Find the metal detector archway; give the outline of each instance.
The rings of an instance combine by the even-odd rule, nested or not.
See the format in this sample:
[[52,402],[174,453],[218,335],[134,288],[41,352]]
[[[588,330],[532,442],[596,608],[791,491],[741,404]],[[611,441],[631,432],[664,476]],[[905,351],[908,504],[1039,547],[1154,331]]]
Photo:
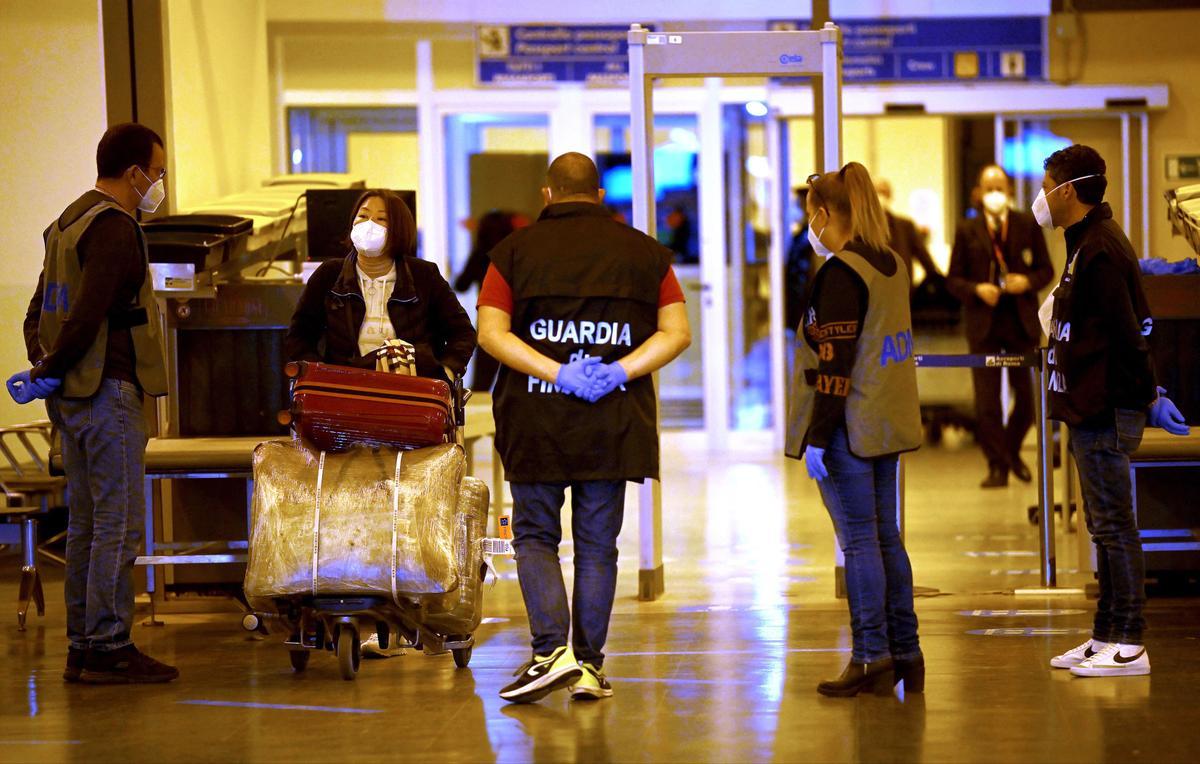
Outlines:
[[[841,166],[841,48],[839,28],[827,22],[822,29],[809,31],[699,32],[659,33],[633,23],[628,34],[630,78],[634,226],[652,237],[656,234],[655,190],[653,168],[653,86],[656,79],[668,77],[718,77],[722,76],[785,77],[819,77],[821,113],[815,127],[822,155],[816,158],[824,172]],[[639,600],[654,600],[665,591],[662,539],[661,489],[657,481],[648,480],[639,487]],[[772,310],[782,316],[781,273],[772,273]],[[782,396],[776,396],[776,409],[782,416]]]

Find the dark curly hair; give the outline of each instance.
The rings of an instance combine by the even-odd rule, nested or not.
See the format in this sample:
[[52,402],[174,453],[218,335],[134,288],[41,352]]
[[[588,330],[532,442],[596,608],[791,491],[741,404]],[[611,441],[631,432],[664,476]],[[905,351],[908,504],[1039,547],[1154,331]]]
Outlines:
[[[1107,185],[1105,162],[1097,151],[1087,145],[1075,144],[1051,154],[1044,162],[1044,169],[1058,185],[1072,180],[1080,202],[1090,205],[1096,205],[1103,201]],[[1096,177],[1083,177],[1091,175]]]

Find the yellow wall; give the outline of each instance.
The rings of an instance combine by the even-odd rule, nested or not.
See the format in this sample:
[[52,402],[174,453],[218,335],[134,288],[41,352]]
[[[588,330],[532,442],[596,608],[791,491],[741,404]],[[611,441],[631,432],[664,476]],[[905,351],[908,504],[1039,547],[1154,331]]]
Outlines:
[[[7,340],[0,344],[0,377],[28,367],[20,327],[43,260],[42,230],[71,202],[95,183],[95,148],[106,126],[104,82],[97,3],[72,0],[6,0],[0,3],[0,104],[4,104],[0,125],[0,174],[8,190],[0,210],[0,251],[4,261],[0,273],[0,325]],[[6,394],[0,394],[0,424],[6,425],[46,417],[42,405],[16,406]]]
[[438,39],[433,42],[433,52],[434,81],[436,89],[454,89],[475,87],[476,72],[475,67],[475,43],[473,39]]
[[[1166,83],[1169,87],[1170,106],[1166,112],[1152,114],[1150,125],[1150,207],[1151,247],[1148,255],[1176,259],[1195,255],[1183,239],[1171,237],[1162,194],[1168,189],[1196,181],[1167,181],[1165,174],[1165,155],[1177,153],[1200,154],[1200,45],[1200,10],[1090,13],[1083,14],[1083,33],[1086,37],[1086,47],[1076,43],[1068,47],[1051,37],[1051,75],[1059,80],[1073,73],[1084,83]],[[1062,121],[1053,123],[1054,131],[1079,142],[1091,143],[1106,158],[1114,192],[1114,211],[1120,220],[1120,176],[1119,131],[1116,121],[1091,121],[1084,123]],[[1139,250],[1141,212],[1134,206],[1130,238]],[[1136,161],[1130,168],[1137,172]]]
[[535,127],[528,128],[512,127],[497,127],[487,126],[482,131],[482,150],[486,152],[537,153],[546,153],[548,149],[548,133],[545,128]]
[[168,158],[171,175],[167,185],[172,195],[172,211],[187,209],[222,196],[260,186],[271,173],[270,123],[272,108],[268,71],[265,0],[173,0],[167,5],[169,105]]
[[416,38],[392,34],[381,35],[369,26],[357,30],[350,29],[333,34],[311,34],[283,35],[284,87],[288,89],[331,90],[411,90],[416,88]]
[[352,133],[347,136],[347,161],[349,174],[365,178],[368,188],[383,188],[417,190],[419,178],[419,158],[417,133]]

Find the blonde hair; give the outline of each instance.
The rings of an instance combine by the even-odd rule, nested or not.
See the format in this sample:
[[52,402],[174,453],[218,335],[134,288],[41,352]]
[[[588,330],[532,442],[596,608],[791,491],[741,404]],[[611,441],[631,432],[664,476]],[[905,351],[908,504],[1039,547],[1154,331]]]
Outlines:
[[814,206],[825,206],[849,220],[851,236],[861,240],[874,249],[887,249],[890,237],[886,217],[869,173],[865,166],[857,162],[849,162],[838,171],[816,176],[810,183]]

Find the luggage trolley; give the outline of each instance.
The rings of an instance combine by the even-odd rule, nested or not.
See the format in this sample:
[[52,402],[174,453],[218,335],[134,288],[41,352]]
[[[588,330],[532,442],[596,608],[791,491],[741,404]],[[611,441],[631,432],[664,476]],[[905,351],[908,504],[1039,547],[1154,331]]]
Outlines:
[[[420,650],[430,655],[450,652],[457,667],[466,668],[471,660],[475,629],[481,620],[482,586],[488,569],[482,555],[490,502],[487,483],[468,476],[461,483],[455,532],[461,560],[458,586],[446,594],[393,597],[392,591],[376,595],[327,593],[272,597],[275,613],[258,613],[261,624],[276,624],[290,635],[285,640],[293,670],[303,673],[314,650],[329,650],[336,655],[342,679],[354,680],[361,664],[363,634],[375,633],[383,650],[393,645]],[[405,450],[425,446],[441,426],[440,442],[462,444],[466,400],[471,396],[459,375],[452,386],[437,380],[331,366],[312,362],[289,363],[285,372],[292,381],[292,407],[280,414],[280,420],[327,450],[344,450],[349,444],[390,447]],[[336,389],[385,381],[394,395],[410,394],[417,403],[390,424],[373,423],[374,428],[367,427],[370,412],[378,404],[369,393],[360,398],[341,396],[346,407],[333,414],[308,406],[305,391]],[[422,409],[420,398],[440,399]],[[476,508],[474,513],[462,514],[464,505]]]

